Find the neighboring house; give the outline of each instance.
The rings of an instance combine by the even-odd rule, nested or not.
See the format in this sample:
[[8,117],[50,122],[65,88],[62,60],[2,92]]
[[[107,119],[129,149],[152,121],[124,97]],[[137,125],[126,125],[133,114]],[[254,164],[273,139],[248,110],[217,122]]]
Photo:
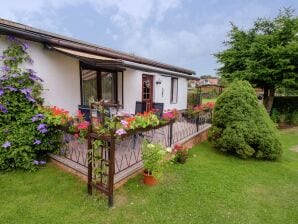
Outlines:
[[28,65],[28,67],[33,68],[44,81],[44,95],[46,105],[55,105],[66,109],[73,113],[77,111],[79,105],[83,105],[88,106],[88,102],[90,98],[99,99],[103,99],[108,102],[120,104],[123,111],[130,113],[135,113],[137,102],[143,102],[146,110],[152,109],[156,103],[162,104],[164,109],[169,109],[176,108],[180,110],[187,108],[187,81],[190,79],[196,79],[194,71],[136,56],[74,39],[51,33],[6,20],[0,19],[0,53],[8,46],[7,35],[12,35],[27,41],[30,46],[29,54],[34,61],[34,65]]
[[204,79],[200,79],[198,82],[197,80],[197,85],[218,85],[219,82],[218,78],[208,78]]

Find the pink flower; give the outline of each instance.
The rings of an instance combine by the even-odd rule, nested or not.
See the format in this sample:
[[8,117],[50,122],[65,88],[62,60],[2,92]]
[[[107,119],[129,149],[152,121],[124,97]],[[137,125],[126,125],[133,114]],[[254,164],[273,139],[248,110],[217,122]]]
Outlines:
[[79,138],[79,134],[77,133],[75,133],[74,136],[75,138]]
[[165,113],[162,115],[163,120],[164,119],[167,120],[171,120],[175,118],[175,115],[170,111]]
[[81,122],[78,126],[79,131],[81,129],[87,129],[89,126],[89,122],[88,121],[85,121]]
[[120,136],[126,134],[126,131],[123,129],[118,129],[116,132],[116,134]]
[[128,128],[128,122],[125,120],[121,120],[121,124],[124,128]]

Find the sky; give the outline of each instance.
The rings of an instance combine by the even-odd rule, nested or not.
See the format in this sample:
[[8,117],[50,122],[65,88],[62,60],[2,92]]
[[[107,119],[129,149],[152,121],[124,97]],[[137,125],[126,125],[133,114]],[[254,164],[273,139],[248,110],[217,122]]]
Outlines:
[[298,0],[25,0],[0,0],[0,18],[11,20],[52,32],[64,35],[114,49],[160,61],[166,63],[194,70],[199,75],[215,75],[219,66],[213,54],[224,49],[223,41],[227,39],[227,34],[231,27],[230,22],[244,29],[250,28],[258,17],[274,18],[278,13],[279,9],[286,7],[292,7],[298,14]]

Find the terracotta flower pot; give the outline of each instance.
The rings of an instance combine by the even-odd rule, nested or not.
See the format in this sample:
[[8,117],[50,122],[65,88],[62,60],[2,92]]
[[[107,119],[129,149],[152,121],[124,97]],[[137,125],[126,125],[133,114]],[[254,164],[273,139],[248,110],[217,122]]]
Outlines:
[[143,180],[144,184],[149,186],[153,186],[157,184],[157,180],[154,176],[149,174],[145,172],[143,172]]

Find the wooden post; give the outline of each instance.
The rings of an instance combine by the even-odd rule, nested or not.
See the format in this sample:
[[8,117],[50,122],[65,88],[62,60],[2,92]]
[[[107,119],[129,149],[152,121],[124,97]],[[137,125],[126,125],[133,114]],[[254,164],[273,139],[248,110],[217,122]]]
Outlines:
[[109,152],[109,171],[108,188],[108,203],[109,207],[113,207],[113,197],[114,183],[115,165],[115,136],[113,135],[111,135],[110,149]]
[[169,147],[171,147],[173,140],[173,123],[172,121],[169,125]]
[[88,151],[87,155],[88,163],[88,175],[87,188],[88,194],[92,195],[92,165],[93,167],[92,162],[92,143],[90,134],[92,129],[91,124],[88,129]]

